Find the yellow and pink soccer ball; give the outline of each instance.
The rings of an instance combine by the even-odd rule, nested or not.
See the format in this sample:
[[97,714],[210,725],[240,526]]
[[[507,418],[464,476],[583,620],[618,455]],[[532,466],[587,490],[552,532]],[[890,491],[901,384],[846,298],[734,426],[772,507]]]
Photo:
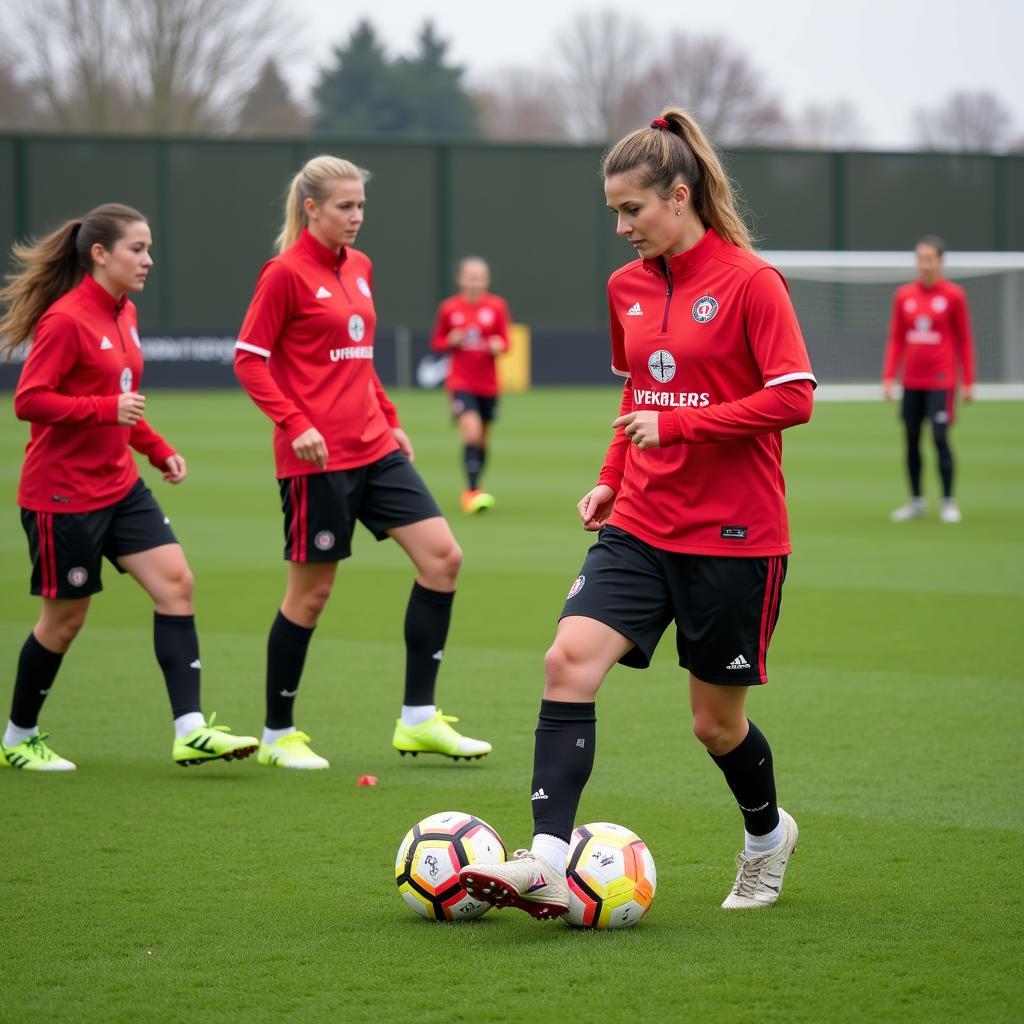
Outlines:
[[606,929],[624,928],[636,924],[649,910],[655,894],[657,881],[654,861],[649,849],[637,834],[618,824],[597,822],[576,827],[571,837],[567,873],[570,895],[570,905],[566,918],[570,925],[583,928]]

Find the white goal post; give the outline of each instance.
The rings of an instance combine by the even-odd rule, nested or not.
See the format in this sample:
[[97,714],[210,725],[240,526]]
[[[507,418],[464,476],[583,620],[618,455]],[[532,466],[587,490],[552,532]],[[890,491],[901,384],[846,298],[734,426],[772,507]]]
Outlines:
[[[893,292],[898,285],[917,278],[913,252],[785,251],[762,251],[758,254],[779,269],[787,279],[818,379],[826,384],[879,383]],[[967,291],[977,356],[979,382],[1004,384],[1024,383],[1024,252],[946,252],[942,273]]]

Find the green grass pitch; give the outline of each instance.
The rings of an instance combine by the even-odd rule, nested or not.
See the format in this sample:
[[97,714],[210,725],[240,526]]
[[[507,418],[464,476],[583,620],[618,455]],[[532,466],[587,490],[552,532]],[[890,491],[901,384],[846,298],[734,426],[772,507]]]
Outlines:
[[[297,718],[332,764],[330,772],[305,776],[243,763],[174,767],[164,687],[152,653],[151,607],[140,589],[111,570],[55,685],[42,724],[80,771],[63,777],[0,771],[2,931],[0,935],[0,1020],[5,1022],[398,1021],[411,1022],[649,1021],[758,1022],[1016,1022],[1024,1018],[1021,966],[1024,805],[1020,754],[1024,699],[1024,406],[991,402],[966,408],[955,432],[963,524],[889,524],[886,513],[904,498],[895,407],[820,403],[811,424],[786,433],[786,465],[795,548],[765,689],[751,693],[750,713],[773,742],[781,801],[798,819],[802,834],[780,905],[766,912],[722,912],[742,823],[719,773],[690,734],[685,680],[666,641],[649,672],[614,669],[599,698],[598,762],[579,819],[618,821],[640,832],[656,856],[660,887],[649,917],[629,931],[588,935],[507,910],[461,926],[427,924],[403,906],[393,880],[393,856],[406,829],[431,811],[466,809],[493,823],[511,849],[529,843],[532,742],[546,645],[587,545],[573,506],[594,479],[619,399],[614,390],[540,391],[505,400],[486,482],[499,499],[495,512],[470,521],[458,514],[459,454],[440,393],[396,395],[425,477],[449,514],[466,555],[438,697],[467,733],[493,740],[495,754],[474,764],[398,757],[388,746],[402,678],[401,621],[412,572],[394,544],[376,544],[361,528],[310,651]],[[146,471],[195,569],[206,709],[240,732],[261,727],[265,635],[282,594],[281,529],[267,423],[240,393],[151,393],[147,415],[190,461],[190,479],[174,489]],[[0,539],[0,649],[6,700],[17,653],[35,614],[14,494],[26,426],[15,422],[9,397],[0,402],[0,486],[8,523]],[[935,510],[935,461],[926,447],[928,486]],[[356,788],[362,773],[380,776],[377,788]]]

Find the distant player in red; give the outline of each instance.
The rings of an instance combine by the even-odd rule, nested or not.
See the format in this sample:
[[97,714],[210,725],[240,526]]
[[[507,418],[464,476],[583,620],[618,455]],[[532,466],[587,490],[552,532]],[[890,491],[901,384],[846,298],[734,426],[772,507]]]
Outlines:
[[[150,227],[141,213],[123,205],[109,203],[67,223],[34,245],[13,247],[18,269],[0,294],[6,312],[0,324],[5,356],[32,341],[15,394],[15,414],[32,425],[17,495],[32,562],[31,592],[41,597],[41,613],[19,656],[11,715],[0,745],[0,766],[42,771],[72,771],[76,765],[52,751],[38,727],[38,716],[65,654],[85,621],[92,595],[102,590],[100,575],[103,557],[140,584],[154,601],[154,645],[173,709],[175,733],[172,756],[182,766],[217,758],[244,758],[257,750],[257,741],[206,722],[200,710],[200,660],[193,610],[193,579],[187,561],[163,512],[140,476],[130,449],[143,453],[170,484],[186,478],[186,461],[142,418],[146,400],[139,390],[144,362],[135,308],[126,294],[142,291],[152,265]],[[123,731],[112,722],[111,739],[123,740]]]
[[[405,695],[392,743],[403,754],[438,753],[454,758],[478,758],[490,752],[491,744],[459,735],[434,703],[435,682],[448,632],[461,551],[437,505],[412,463],[413,449],[374,369],[373,356],[375,321],[372,261],[353,246],[364,218],[366,172],[349,161],[323,155],[308,161],[292,180],[276,255],[262,269],[236,345],[235,372],[253,401],[273,421],[276,470],[282,500],[288,580],[284,599],[269,634],[266,683],[267,717],[258,759],[261,764],[294,769],[326,769],[329,762],[309,748],[309,735],[295,729],[293,709],[310,639],[332,590],[339,561],[349,557],[355,522],[361,521],[378,540],[395,539],[417,570],[405,617],[406,666]],[[345,678],[342,668],[341,688],[367,682]]]
[[673,108],[616,144],[604,160],[605,192],[620,235],[632,244],[640,258],[611,275],[608,286],[613,371],[625,379],[621,408],[598,484],[577,504],[584,530],[601,531],[566,599],[556,637],[546,657],[546,681],[537,730],[532,788],[534,845],[502,866],[462,869],[462,883],[474,896],[498,906],[518,906],[540,919],[560,915],[567,909],[566,858],[577,807],[594,762],[596,692],[615,662],[645,669],[664,631],[674,620],[680,666],[688,670],[694,732],[721,769],[745,819],[745,841],[735,882],[723,908],[763,907],[776,902],[798,833],[795,820],[777,805],[771,748],[744,711],[747,687],[766,683],[766,656],[779,611],[790,545],[781,461],[781,430],[810,419],[815,381],[785,282],[776,270],[755,255],[720,162],[700,128],[684,111]]
[[975,360],[968,305],[964,290],[941,276],[945,244],[942,239],[931,235],[921,238],[915,250],[919,278],[895,291],[883,372],[883,389],[886,400],[895,399],[895,383],[902,373],[902,414],[906,435],[906,461],[911,494],[909,502],[892,512],[889,518],[896,523],[923,517],[928,512],[921,485],[920,432],[926,419],[931,422],[943,492],[940,520],[945,523],[960,523],[962,516],[953,494],[954,460],[948,437],[955,415],[958,379],[962,400],[971,401],[975,376]]
[[480,257],[467,257],[461,261],[457,274],[458,294],[445,299],[438,308],[431,344],[436,353],[450,353],[450,366],[445,386],[450,395],[452,411],[460,429],[467,486],[460,500],[464,512],[471,514],[493,507],[494,497],[478,486],[485,465],[490,428],[497,415],[499,388],[495,357],[509,349],[509,312],[505,300],[489,292],[490,276],[488,264]]

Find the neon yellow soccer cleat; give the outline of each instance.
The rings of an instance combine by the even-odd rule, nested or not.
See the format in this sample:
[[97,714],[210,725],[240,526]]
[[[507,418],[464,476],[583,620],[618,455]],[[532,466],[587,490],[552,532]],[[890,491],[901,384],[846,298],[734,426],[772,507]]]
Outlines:
[[397,719],[392,746],[404,756],[407,752],[413,756],[422,753],[437,753],[454,759],[479,759],[491,752],[491,743],[462,736],[449,724],[460,720],[456,717],[444,715],[439,709],[432,718],[415,727],[407,727]]
[[247,758],[259,749],[259,741],[254,737],[232,735],[227,726],[215,726],[215,714],[211,714],[207,724],[196,729],[183,739],[175,739],[172,750],[172,759],[181,766],[194,765],[217,759],[233,760]]
[[464,513],[472,515],[493,508],[496,502],[494,496],[487,492],[478,489],[464,491],[460,499],[460,505]]
[[47,746],[45,740],[49,738],[49,733],[40,733],[10,748],[0,744],[0,765],[23,770],[54,772],[76,771],[76,765],[59,755]]
[[304,770],[324,770],[329,768],[329,762],[311,750],[308,744],[310,736],[302,731],[295,731],[280,738],[272,744],[261,743],[257,759],[259,764],[274,767]]

